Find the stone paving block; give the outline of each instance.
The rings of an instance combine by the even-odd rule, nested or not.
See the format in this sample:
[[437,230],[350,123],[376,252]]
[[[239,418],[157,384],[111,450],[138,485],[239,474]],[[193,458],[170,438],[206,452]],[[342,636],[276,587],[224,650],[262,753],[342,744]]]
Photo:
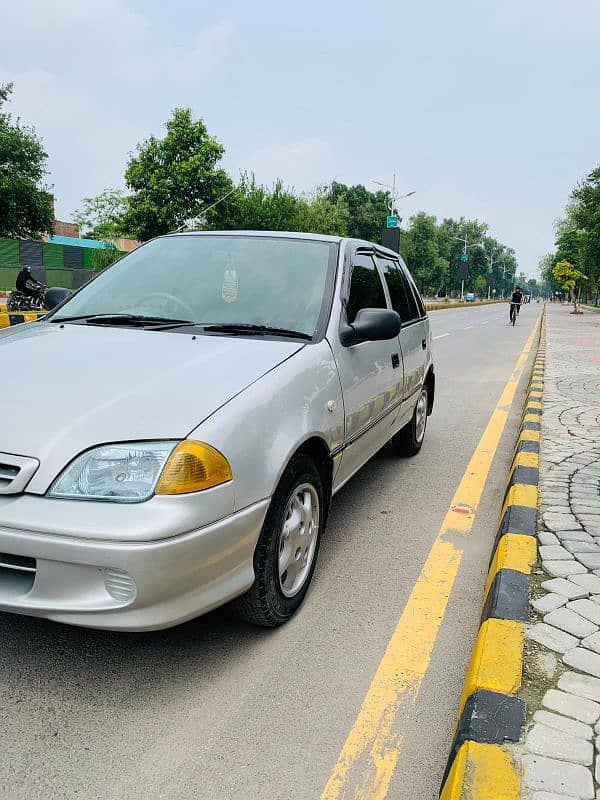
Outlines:
[[532,800],[576,800],[573,795],[557,794],[553,792],[540,791],[536,791],[532,796]]
[[600,632],[586,637],[581,641],[581,645],[599,654],[600,654]]
[[570,763],[537,755],[529,754],[523,757],[524,777],[524,784],[527,788],[544,790],[564,794],[584,800],[594,800],[594,785],[591,771],[584,766]]
[[553,533],[547,532],[542,532],[538,534],[539,543],[543,545],[559,545],[559,540]]
[[600,782],[600,758],[596,758],[595,771],[595,778],[597,782]]
[[575,720],[542,709],[535,712],[533,716],[534,721],[576,737],[588,740],[594,739],[594,731],[591,726]]
[[591,766],[594,758],[594,749],[592,743],[583,739],[573,736],[563,731],[559,731],[540,723],[535,723],[527,734],[525,741],[525,747],[530,752],[585,766]]
[[571,693],[555,689],[550,689],[545,694],[542,700],[542,705],[551,711],[570,717],[586,724],[594,724],[600,719],[600,704],[590,699],[575,695]]
[[600,627],[600,605],[587,599],[578,599],[580,600],[571,601],[566,605],[567,609],[571,610],[587,619],[596,625]]
[[570,634],[542,622],[529,627],[525,632],[528,638],[556,652],[565,653],[574,648],[579,644],[579,640]]
[[559,545],[555,546],[549,545],[550,546],[541,545],[539,548],[539,554],[542,560],[553,560],[572,559],[574,558],[573,554],[567,551],[566,549]]
[[561,578],[555,578],[545,581],[541,585],[546,591],[561,594],[571,600],[589,596],[589,592],[581,587],[577,586],[573,581],[574,575],[568,580]]
[[562,543],[563,548],[569,552],[575,554],[576,558],[578,553],[595,553],[600,554],[600,546],[595,542],[587,542],[567,540]]
[[555,534],[561,542],[568,541],[580,541],[593,542],[594,540],[590,534],[582,530],[577,531],[556,531]]
[[[541,597],[531,602],[533,607],[539,614],[546,614],[562,606],[567,602],[567,598],[565,596],[555,593],[548,593]],[[598,605],[598,609],[600,610],[600,605]]]
[[542,565],[543,569],[550,575],[554,577],[567,577],[571,575],[583,573],[587,571],[583,564],[575,560],[571,561],[563,560],[549,560],[543,562]]
[[590,700],[600,701],[600,680],[589,675],[574,673],[576,672],[567,671],[560,677],[557,685],[560,690],[586,698]]
[[578,553],[577,561],[581,563],[589,569],[600,569],[600,553]]
[[595,746],[596,750],[600,750],[600,735],[597,735],[595,738]]
[[578,647],[563,654],[563,662],[570,666],[594,676],[600,679],[600,655],[582,647]]
[[543,516],[544,523],[548,529],[552,531],[581,530],[581,526],[572,514],[558,514],[547,512]]
[[588,591],[600,594],[600,577],[589,573],[585,574],[575,575],[568,579],[571,582],[588,590]]
[[[598,630],[598,626],[593,623],[589,619],[585,619],[576,612],[567,608],[558,608],[543,616],[544,623],[551,625],[576,637],[582,638],[590,635]],[[581,601],[570,601],[573,602],[583,602]]]

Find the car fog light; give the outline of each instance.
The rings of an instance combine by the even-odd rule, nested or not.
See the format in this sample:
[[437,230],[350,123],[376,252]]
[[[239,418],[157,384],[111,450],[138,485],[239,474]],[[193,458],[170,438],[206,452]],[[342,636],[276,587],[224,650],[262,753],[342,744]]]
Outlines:
[[106,568],[104,571],[104,577],[105,587],[108,594],[116,600],[123,602],[131,600],[136,596],[136,586],[132,577],[124,571],[114,568]]

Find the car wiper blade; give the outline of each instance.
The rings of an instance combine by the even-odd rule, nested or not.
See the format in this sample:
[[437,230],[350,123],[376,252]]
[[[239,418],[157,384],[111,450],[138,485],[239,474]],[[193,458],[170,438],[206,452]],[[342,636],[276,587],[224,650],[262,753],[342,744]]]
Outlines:
[[93,324],[112,325],[129,324],[142,326],[150,326],[157,329],[167,329],[172,326],[196,325],[195,321],[148,315],[140,315],[124,313],[104,313],[100,314],[52,317],[51,322],[64,322],[85,321]]
[[277,335],[286,336],[308,340],[312,340],[312,336],[301,331],[264,325],[241,323],[224,323],[220,324],[203,325],[205,331],[213,332],[234,333],[241,333],[261,335]]

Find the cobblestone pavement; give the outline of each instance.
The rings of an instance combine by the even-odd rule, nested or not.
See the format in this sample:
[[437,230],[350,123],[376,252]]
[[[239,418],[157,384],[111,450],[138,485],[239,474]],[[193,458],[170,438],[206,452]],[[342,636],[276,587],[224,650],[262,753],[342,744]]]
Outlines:
[[600,313],[588,312],[581,316],[570,315],[570,307],[548,305],[546,312],[547,337],[543,403],[540,484],[539,552],[542,568],[534,578],[532,623],[528,628],[527,658],[536,662],[532,669],[539,692],[535,703],[529,698],[529,721],[524,744],[522,797],[537,800],[559,800],[571,798],[600,799]]

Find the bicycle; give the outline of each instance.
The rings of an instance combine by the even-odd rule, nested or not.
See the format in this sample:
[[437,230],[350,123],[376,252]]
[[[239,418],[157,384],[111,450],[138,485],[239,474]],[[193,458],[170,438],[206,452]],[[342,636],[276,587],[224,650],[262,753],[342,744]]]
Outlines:
[[509,316],[511,326],[515,326],[516,322],[516,318],[518,313],[515,307],[523,305],[523,303],[514,303],[509,301],[510,305]]

